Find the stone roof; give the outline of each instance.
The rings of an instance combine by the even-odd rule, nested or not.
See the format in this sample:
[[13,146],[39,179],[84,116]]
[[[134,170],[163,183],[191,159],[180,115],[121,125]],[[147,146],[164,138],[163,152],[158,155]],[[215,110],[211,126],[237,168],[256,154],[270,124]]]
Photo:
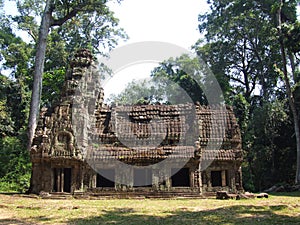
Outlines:
[[[235,116],[231,107],[219,105],[203,106],[190,104],[168,105],[135,105],[131,106],[121,105],[114,107],[103,104],[103,90],[95,85],[94,91],[88,90],[84,82],[90,82],[90,77],[98,77],[97,67],[93,63],[90,56],[85,52],[78,55],[79,60],[73,60],[66,79],[66,90],[62,95],[61,102],[51,109],[42,109],[31,153],[33,160],[58,158],[62,157],[82,160],[84,155],[101,159],[138,160],[161,160],[167,158],[200,158],[204,160],[242,160],[241,137],[238,125]],[[88,106],[84,105],[75,110],[73,100],[77,98],[75,90],[77,86],[84,88],[94,95],[97,91],[99,96],[96,103],[95,118],[95,129],[75,125],[72,117],[76,112],[80,117],[87,117],[83,112]],[[76,136],[74,132],[75,126],[87,131],[87,135]],[[79,145],[86,146],[87,152],[83,153]],[[84,80],[82,84],[78,83],[80,79]]]

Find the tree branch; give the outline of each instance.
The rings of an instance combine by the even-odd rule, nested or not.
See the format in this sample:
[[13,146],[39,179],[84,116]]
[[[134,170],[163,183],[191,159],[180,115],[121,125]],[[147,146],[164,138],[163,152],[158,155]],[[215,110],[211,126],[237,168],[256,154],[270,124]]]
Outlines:
[[72,18],[76,16],[79,11],[82,11],[78,8],[75,8],[63,17],[58,19],[54,19],[52,16],[51,21],[51,26],[50,24],[51,28],[53,26],[60,26],[62,25],[67,21]]

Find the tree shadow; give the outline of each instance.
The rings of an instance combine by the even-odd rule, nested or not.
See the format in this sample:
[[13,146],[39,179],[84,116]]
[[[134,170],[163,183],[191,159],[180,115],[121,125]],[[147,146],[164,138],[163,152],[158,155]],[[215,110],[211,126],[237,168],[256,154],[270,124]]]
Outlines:
[[27,223],[23,221],[15,219],[0,219],[0,224],[2,225],[6,225],[19,224],[28,225],[26,224],[30,225],[30,223]]
[[272,196],[278,196],[293,197],[300,197],[300,191],[296,191],[298,192],[275,192],[269,194]]
[[280,215],[277,211],[286,210],[290,207],[286,205],[268,206],[259,206],[239,205],[237,206],[231,206],[210,210],[197,210],[196,206],[194,209],[184,208],[174,211],[165,211],[160,215],[144,215],[139,212],[135,212],[133,208],[117,208],[110,210],[101,211],[101,213],[92,217],[70,220],[67,224],[75,224],[82,225],[87,224],[91,225],[100,224],[140,224],[144,225],[163,224],[169,224],[174,225],[178,224],[182,225],[187,224],[234,224],[238,225],[269,224],[300,224],[300,218],[295,216],[295,217],[284,215]]
[[1,195],[5,195],[10,196],[18,194],[23,194],[19,192],[0,192]]
[[[27,222],[22,220],[17,219],[13,219],[9,218],[10,219],[0,219],[0,224],[3,225],[22,225],[20,224],[25,225],[30,225],[34,224],[31,222]],[[42,223],[42,222],[44,223],[48,221],[49,221],[51,220],[47,217],[42,216],[40,217],[39,217],[35,219],[38,224]],[[33,223],[35,224],[37,223]]]

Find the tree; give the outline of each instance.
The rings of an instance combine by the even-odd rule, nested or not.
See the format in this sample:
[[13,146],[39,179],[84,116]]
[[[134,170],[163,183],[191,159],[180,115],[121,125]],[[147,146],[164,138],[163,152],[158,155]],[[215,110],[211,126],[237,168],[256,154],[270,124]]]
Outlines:
[[[26,139],[25,134],[27,126],[31,91],[34,83],[32,74],[34,70],[35,58],[39,31],[38,18],[43,14],[45,7],[45,1],[33,0],[16,0],[18,12],[17,16],[12,16],[6,15],[2,8],[3,1],[0,1],[0,61],[1,66],[0,85],[0,118],[1,122],[0,131],[0,147],[1,153],[4,157],[0,161],[0,189],[6,191],[10,189],[17,190],[24,190],[28,185],[30,174],[29,152],[26,149]],[[84,8],[79,10],[76,16],[65,22],[61,26],[54,25],[49,28],[49,32],[47,36],[47,47],[45,53],[44,67],[42,84],[43,90],[41,97],[41,105],[48,107],[55,103],[58,99],[65,76],[66,67],[73,52],[80,48],[89,48],[95,53],[103,53],[104,49],[108,50],[116,45],[119,38],[127,38],[122,29],[118,28],[118,21],[105,5],[106,0],[102,5],[103,11],[100,12],[101,5],[93,7],[96,10]],[[80,1],[51,1],[55,6],[52,13],[52,17],[53,21],[61,18],[73,9],[75,3],[80,5]],[[30,35],[25,40],[24,36],[18,37],[15,33],[17,31],[25,31]],[[86,1],[82,4],[89,3],[96,1]],[[61,5],[65,6],[64,11]]]
[[[283,0],[279,0],[278,4],[274,6],[277,7],[277,28],[279,37],[278,40],[280,45],[280,49],[282,58],[282,71],[278,70],[279,73],[282,73],[284,82],[286,87],[286,93],[289,101],[289,105],[291,110],[294,122],[294,128],[296,140],[297,155],[296,166],[296,170],[295,183],[300,185],[300,137],[299,120],[293,93],[291,86],[292,85],[289,77],[288,72],[287,65],[288,67],[287,58],[287,50],[290,56],[292,55],[291,51],[295,52],[299,51],[298,47],[300,43],[299,37],[295,40],[289,40],[283,32],[282,28],[284,23],[288,24],[290,23],[294,23],[295,28],[297,25],[296,21],[295,2],[291,1],[295,4],[292,4],[294,11],[292,15],[284,13],[283,8],[286,2]],[[290,57],[291,63],[293,69],[292,72],[294,72],[294,62],[292,57]],[[291,48],[289,49],[286,47],[291,42],[295,44],[288,46]],[[286,15],[286,21],[282,18]],[[295,79],[295,74],[294,77]]]
[[[198,53],[209,65],[217,77],[223,77],[222,81],[228,81],[229,87],[229,93],[225,93],[226,102],[233,105],[238,118],[242,130],[243,144],[243,148],[245,151],[245,157],[250,173],[258,161],[253,161],[260,156],[270,156],[269,152],[275,152],[280,144],[275,142],[279,135],[273,133],[274,129],[278,134],[280,131],[275,126],[274,120],[278,119],[278,124],[282,124],[279,117],[274,119],[273,115],[281,112],[280,108],[275,106],[280,102],[280,105],[285,105],[285,99],[288,89],[281,84],[284,79],[284,75],[280,76],[279,70],[273,68],[283,68],[284,65],[290,66],[292,71],[293,77],[297,78],[297,67],[295,51],[297,51],[299,38],[295,22],[296,16],[296,1],[285,1],[280,14],[290,26],[292,20],[294,27],[282,26],[282,34],[279,39],[276,33],[278,8],[279,4],[269,0],[258,1],[232,0],[221,1],[215,0],[210,2],[211,11],[205,14],[199,16],[199,31],[205,34],[205,40],[200,40],[194,47]],[[265,160],[260,160],[261,166],[257,174],[272,168],[269,159]],[[287,51],[287,54],[283,57],[282,44],[280,41],[281,38],[286,46],[293,46],[293,51]],[[264,124],[268,124],[272,120],[273,128],[267,128]],[[257,135],[266,141],[258,142]],[[287,145],[293,140],[289,137],[286,141]],[[276,110],[276,112],[270,113],[269,109]],[[264,114],[264,117],[259,117],[258,114]],[[257,125],[257,121],[261,122],[261,126]],[[290,64],[288,65],[287,60],[290,60]],[[276,138],[268,139],[269,136]],[[294,94],[291,88],[291,94]]]
[[[273,67],[273,62],[277,62],[279,58],[278,48],[274,42],[272,31],[273,25],[270,21],[270,16],[259,8],[259,2],[253,1],[235,0],[237,1],[213,1],[211,8],[212,12],[209,14],[199,15],[200,25],[199,26],[200,32],[206,33],[206,45],[196,47],[201,57],[212,66],[213,72],[217,74],[221,73],[226,76],[234,87],[232,96],[238,93],[242,93],[248,103],[251,103],[252,98],[259,89],[266,100],[269,98],[275,86],[278,77]],[[217,68],[222,68],[222,71],[218,72]]]
[[0,34],[0,61],[3,72],[1,70],[0,79],[0,149],[1,153],[0,166],[0,191],[25,191],[29,185],[30,170],[29,153],[26,149],[25,145],[26,141],[24,134],[24,127],[25,129],[27,119],[29,102],[29,90],[28,86],[31,63],[32,45],[25,42],[14,34],[13,30],[10,26],[9,20],[1,11]]
[[[50,28],[61,27],[66,24],[73,24],[75,28],[76,34],[80,37],[89,37],[87,43],[79,47],[92,47],[99,46],[99,42],[106,38],[110,38],[114,34],[119,35],[123,33],[112,28],[117,25],[117,20],[114,19],[113,15],[109,10],[106,4],[108,1],[96,1],[92,0],[84,1],[77,0],[69,1],[63,1],[47,0],[45,3],[40,1],[25,0],[23,1],[17,1],[18,6],[21,16],[14,18],[20,22],[29,21],[31,23],[24,23],[23,29],[27,29],[32,37],[37,39],[34,67],[33,82],[28,127],[28,149],[30,149],[37,123],[37,119],[39,112],[42,87],[42,81],[44,69],[44,65],[47,46],[47,40],[50,32]],[[42,5],[44,8],[41,18],[41,22],[39,27],[38,38],[35,37],[35,31],[33,24],[33,18],[30,14],[33,10],[29,9],[34,8],[37,15]],[[107,45],[113,46],[116,41],[109,41]],[[97,38],[101,38],[96,41]]]
[[30,81],[31,67],[32,63],[31,58],[33,52],[32,49],[32,45],[25,42],[14,34],[12,29],[8,26],[9,22],[4,17],[0,25],[0,56],[2,67],[5,70],[11,71],[8,77],[3,77],[3,84],[7,84],[5,90],[2,92],[5,93],[5,106],[10,112],[9,117],[7,117],[13,121],[14,126],[12,135],[14,135],[26,126],[26,122],[28,118],[28,114],[29,90],[28,84]]
[[[115,95],[111,96],[109,100],[116,103],[125,104],[135,104],[139,103],[158,104],[178,104],[190,102],[191,103],[199,103],[204,105],[208,104],[203,88],[205,87],[205,81],[204,71],[205,67],[199,61],[197,57],[192,57],[184,54],[176,58],[172,58],[160,63],[157,67],[152,70],[150,76],[152,81],[144,80],[140,82],[134,81],[128,84],[123,92],[116,96]],[[206,83],[209,83],[208,79]]]
[[[203,88],[205,87],[205,78],[204,73],[205,67],[201,63],[197,57],[191,57],[188,55],[184,54],[174,59],[171,58],[163,62],[151,72],[151,77],[153,77],[155,81],[159,81],[162,85],[161,89],[169,90],[169,93],[173,95],[170,100],[175,104],[180,102],[181,97],[183,97],[183,93],[187,93],[192,102],[196,103],[197,102],[204,105],[208,104]],[[185,98],[183,98],[183,102],[188,100]],[[177,86],[177,91],[173,90]]]
[[140,80],[138,81],[134,80],[127,84],[125,88],[121,93],[117,94],[113,94],[108,98],[108,102],[110,102],[113,104],[129,105],[142,104],[154,104],[158,103],[163,104],[167,102],[163,101],[164,96],[164,92],[163,90],[159,88],[157,84],[146,79],[144,80]]

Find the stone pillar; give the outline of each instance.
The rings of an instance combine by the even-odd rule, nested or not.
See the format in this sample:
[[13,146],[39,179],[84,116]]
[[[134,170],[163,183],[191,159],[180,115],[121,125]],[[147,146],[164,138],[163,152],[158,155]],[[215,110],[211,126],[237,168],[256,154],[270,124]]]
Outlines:
[[37,194],[41,191],[42,191],[41,180],[41,171],[40,164],[38,163],[32,163],[32,167],[31,182],[31,192]]
[[195,170],[193,170],[189,169],[190,186],[190,188],[194,188],[198,186],[197,175]]
[[202,181],[201,170],[201,166],[200,162],[198,162],[193,172],[193,179],[194,183],[193,184],[193,188],[198,188],[200,194],[201,192],[202,194]]
[[228,171],[230,180],[230,184],[229,186],[232,192],[235,193],[236,191],[236,184],[235,175],[235,171],[236,170],[232,169]]
[[94,173],[92,176],[92,183],[91,186],[92,184],[92,188],[96,188],[97,184],[97,173]]
[[236,170],[236,176],[235,174],[236,178],[236,187],[237,191],[243,191],[242,180],[242,169],[240,166],[237,172]]
[[198,177],[199,181],[199,192],[202,193],[203,193],[203,189],[202,178],[201,168],[200,167],[198,172],[199,174],[199,179]]
[[85,169],[83,168],[86,168],[82,165],[81,167],[80,165],[80,171],[79,175],[80,177],[80,187],[81,191],[85,191],[84,188],[84,181]]
[[133,169],[130,167],[124,167],[120,168],[116,168],[116,172],[115,176],[116,182],[116,188],[117,190],[126,191],[132,189],[133,185]]
[[225,187],[226,185],[226,172],[227,171],[223,170],[221,172],[221,176],[222,182],[221,180],[222,184],[222,187]]
[[49,192],[53,192],[54,191],[55,177],[55,169],[51,168],[51,178],[50,176],[51,182],[51,191]]
[[159,170],[157,169],[153,169],[152,172],[152,186],[153,190],[158,191],[159,189]]
[[211,175],[211,171],[210,170],[206,170],[205,173],[206,173],[207,181],[207,187],[210,188],[212,187]]
[[64,190],[64,169],[62,168],[60,168],[60,192],[63,192]]

